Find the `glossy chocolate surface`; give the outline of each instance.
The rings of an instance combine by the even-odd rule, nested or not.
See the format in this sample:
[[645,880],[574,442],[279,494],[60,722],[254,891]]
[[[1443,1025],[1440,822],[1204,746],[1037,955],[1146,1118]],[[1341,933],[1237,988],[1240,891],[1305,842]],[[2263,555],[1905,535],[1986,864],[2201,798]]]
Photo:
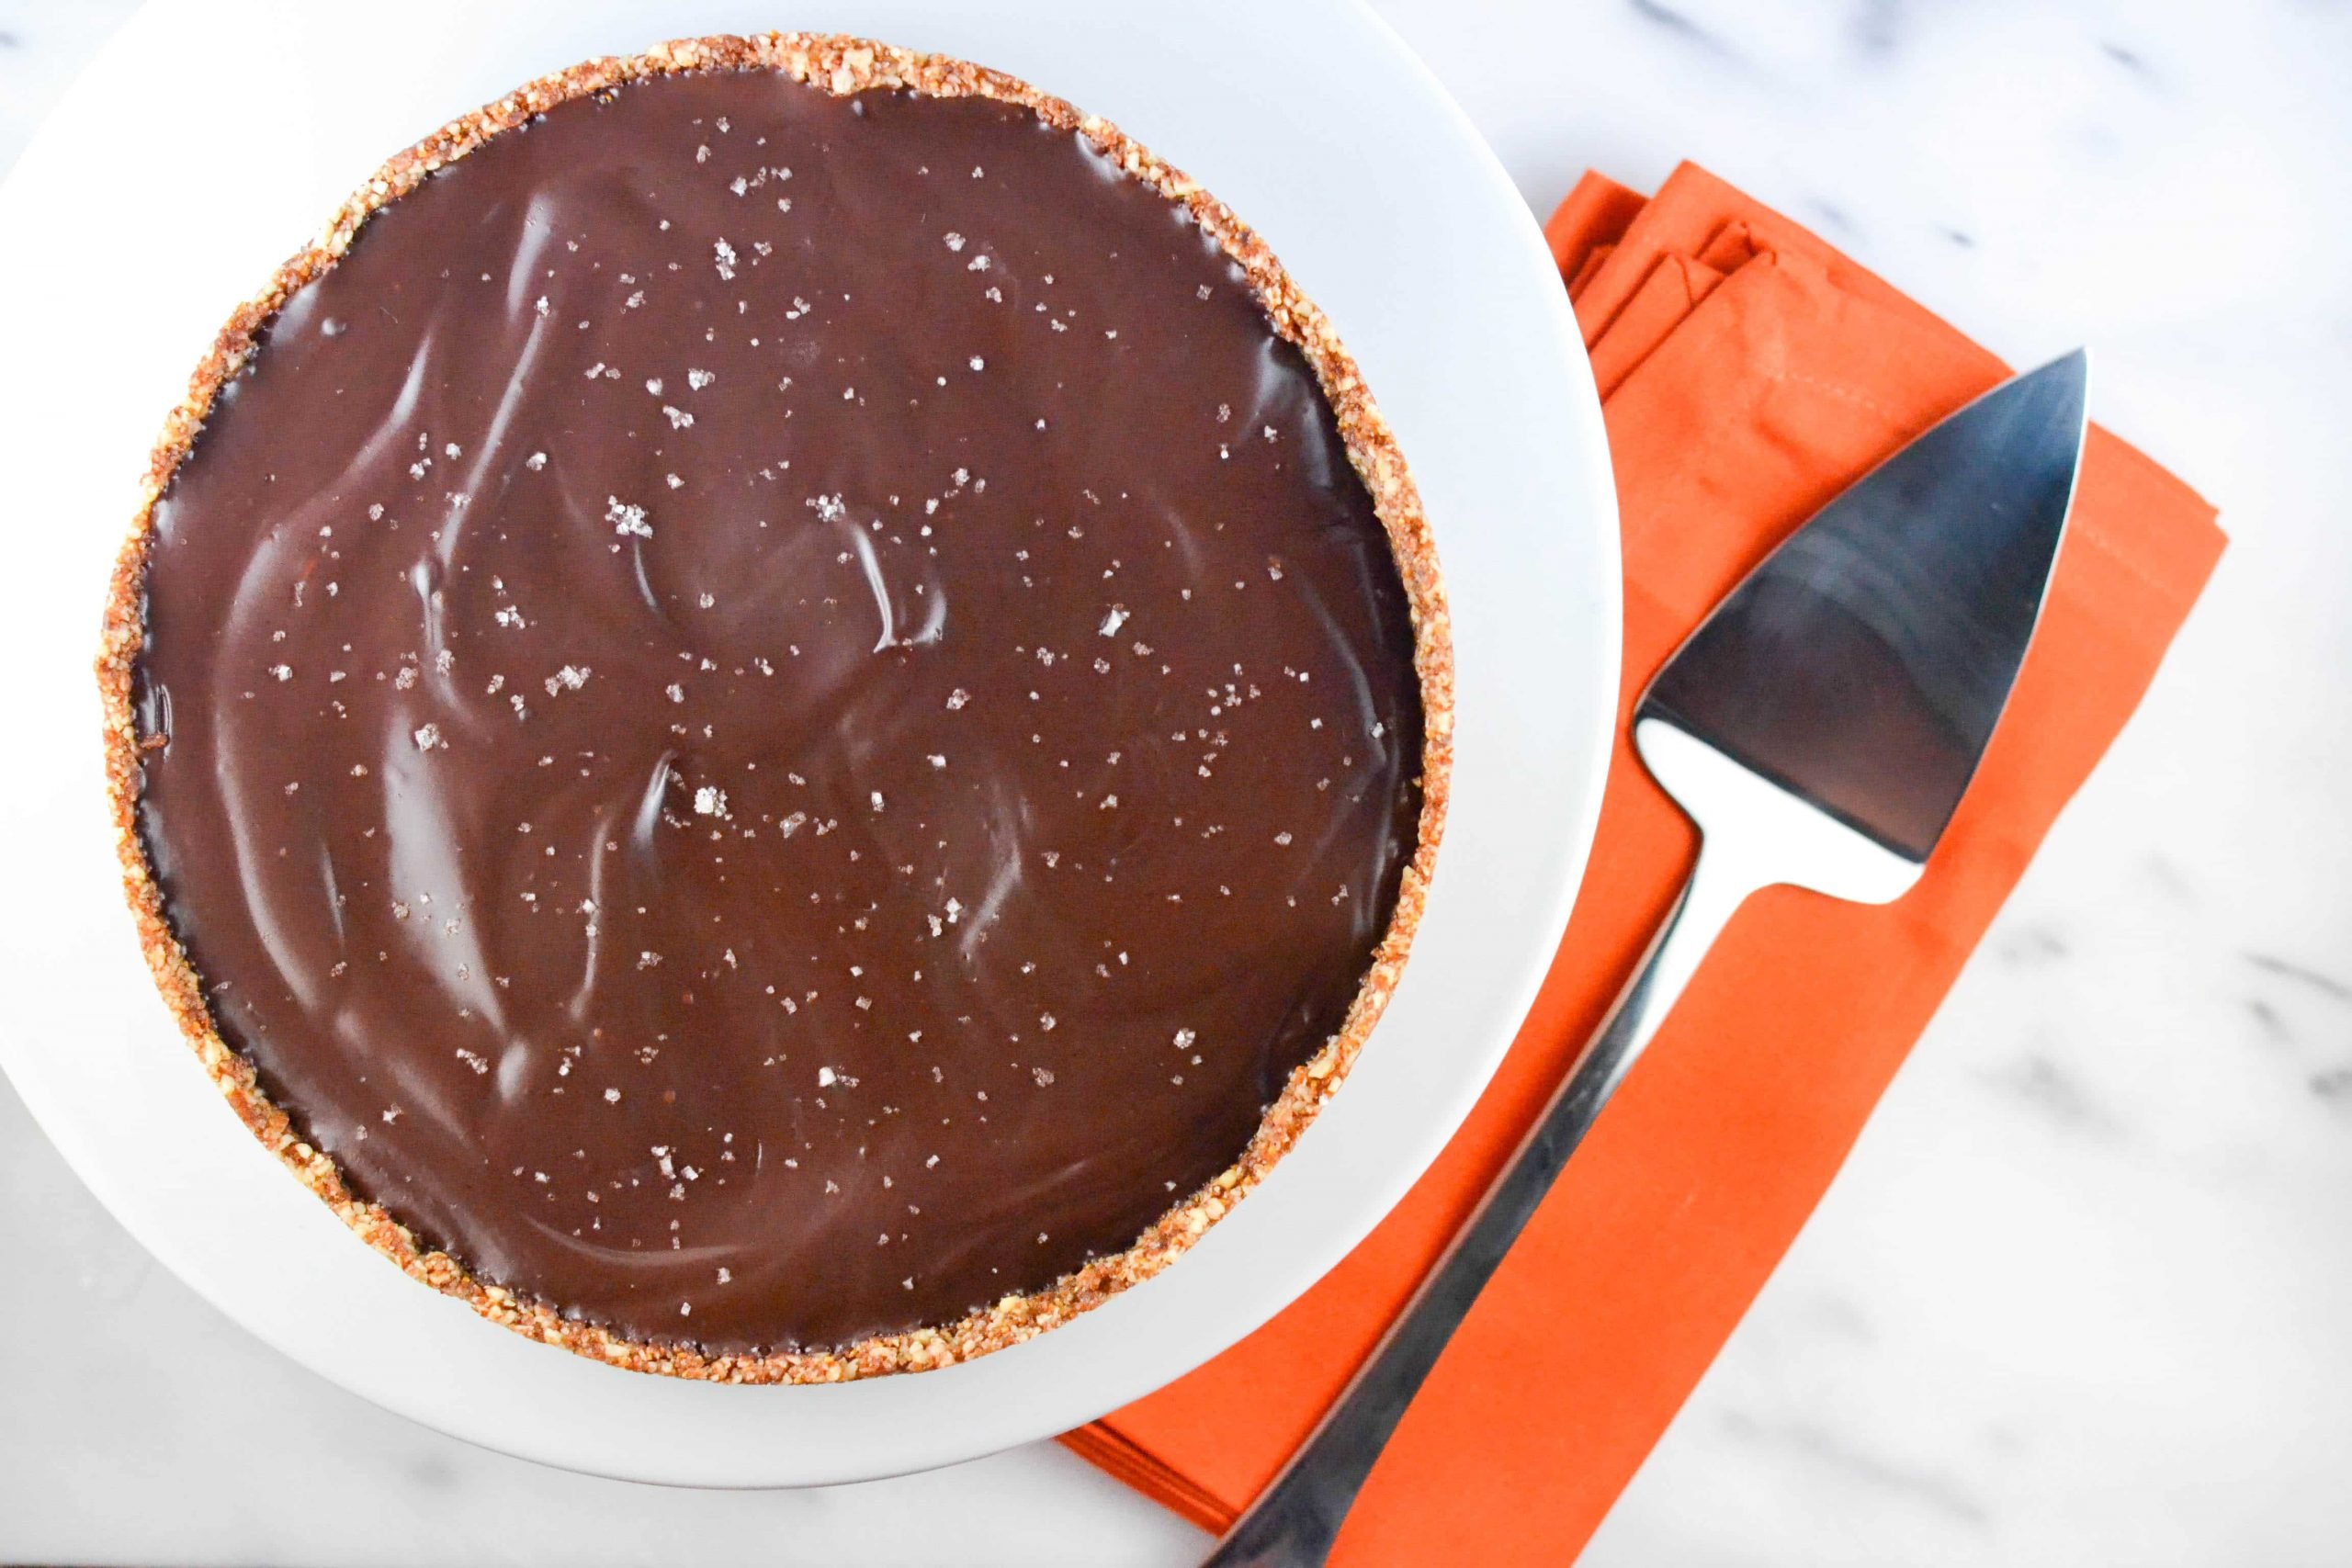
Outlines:
[[1387,544],[1311,373],[1190,217],[1024,110],[979,99],[826,96],[765,72],[665,78],[565,106],[462,159],[370,220],[346,257],[288,304],[157,507],[138,714],[150,735],[139,825],[222,1033],[355,1187],[492,1280],[632,1335],[730,1350],[828,1346],[963,1314],[1118,1249],[1239,1154],[1281,1081],[1338,1029],[1388,922],[1416,834],[1421,717],[1407,602]]

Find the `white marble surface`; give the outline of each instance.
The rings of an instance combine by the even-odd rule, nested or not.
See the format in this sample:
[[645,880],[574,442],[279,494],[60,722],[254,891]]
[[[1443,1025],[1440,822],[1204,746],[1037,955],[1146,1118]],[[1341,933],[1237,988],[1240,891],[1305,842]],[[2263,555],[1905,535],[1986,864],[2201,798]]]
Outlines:
[[[1841,1],[1380,0],[1500,152],[1532,204],[1547,207],[1587,163],[1645,184],[1690,154],[1806,220],[2015,359],[2091,341],[2100,357],[2095,412],[2221,502],[2236,543],[2142,715],[2065,819],[1898,1081],[1827,1201],[1586,1557],[1598,1564],[2328,1563],[2352,1544],[2352,839],[2338,808],[2352,747],[2352,534],[2339,521],[2352,481],[2352,7],[2322,0]],[[416,1562],[1184,1564],[1201,1538],[1047,1446],[908,1481],[799,1495],[667,1493],[551,1472],[462,1447],[360,1404],[249,1340],[147,1260],[87,1196],[0,1088],[0,1561],[374,1563]],[[0,165],[130,5],[0,0]]]

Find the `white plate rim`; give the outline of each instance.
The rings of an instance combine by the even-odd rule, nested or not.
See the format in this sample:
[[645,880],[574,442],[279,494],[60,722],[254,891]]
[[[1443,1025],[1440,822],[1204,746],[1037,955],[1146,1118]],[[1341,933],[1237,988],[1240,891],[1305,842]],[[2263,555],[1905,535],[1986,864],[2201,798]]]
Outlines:
[[[1540,983],[1583,871],[1611,751],[1620,647],[1615,502],[1600,417],[1572,319],[1532,221],[1466,118],[1385,25],[1351,0],[1162,9],[1112,34],[1075,3],[1033,0],[974,24],[947,0],[833,0],[779,18],[731,0],[678,6],[622,0],[565,7],[564,34],[600,41],[548,51],[547,5],[439,2],[397,11],[445,59],[471,48],[481,87],[396,107],[369,97],[352,112],[401,124],[311,204],[313,222],[389,149],[538,70],[684,33],[783,24],[860,31],[1000,64],[1114,120],[1205,182],[1260,226],[1357,353],[1422,482],[1456,609],[1460,718],[1454,808],[1420,940],[1392,1009],[1350,1084],[1262,1190],[1164,1277],[1040,1339],[962,1368],[827,1389],[715,1389],[603,1369],[504,1334],[385,1269],[271,1163],[219,1103],[152,996],[115,994],[138,963],[111,878],[102,918],[88,886],[97,827],[96,705],[87,653],[100,588],[91,570],[129,516],[128,491],[29,469],[73,527],[56,546],[60,604],[0,634],[0,650],[39,676],[0,709],[58,753],[56,769],[0,778],[0,810],[74,826],[7,851],[17,896],[0,914],[0,1066],[84,1181],[147,1247],[231,1317],[332,1381],[450,1435],[571,1469],[687,1485],[775,1485],[847,1481],[950,1462],[1078,1425],[1168,1381],[1256,1327],[1336,1263],[1404,1193],[1476,1100]],[[0,190],[0,300],[42,299],[66,276],[77,176],[108,151],[159,154],[172,109],[201,112],[204,49],[237,39],[264,92],[333,35],[258,0],[153,0],[96,60]],[[1386,265],[1487,289],[1513,333],[1448,346],[1412,342],[1414,305],[1441,316],[1462,301],[1386,298],[1319,224],[1363,243],[1381,237],[1380,215],[1319,210],[1170,106],[1169,73],[1204,66],[1185,32],[1242,21],[1272,61],[1307,51],[1388,90],[1377,108],[1257,62],[1222,61],[1220,112],[1333,155],[1369,143],[1390,152],[1385,192],[1419,199],[1473,231],[1419,236],[1441,254]],[[209,321],[161,310],[152,327],[187,350],[154,359],[85,406],[113,471],[131,476],[170,397],[153,367],[191,365],[203,336],[266,272],[266,262],[212,301]],[[1452,353],[1509,368],[1511,407],[1480,384],[1452,389],[1484,423],[1439,411],[1425,378],[1382,375]],[[61,1008],[49,981],[82,969],[110,988],[105,1007]],[[55,430],[56,414],[0,393],[0,433]],[[55,327],[0,305],[0,343],[34,350]],[[279,224],[258,254],[274,262],[304,236]],[[223,229],[220,249],[250,252],[254,237]],[[1486,511],[1516,499],[1509,536]]]

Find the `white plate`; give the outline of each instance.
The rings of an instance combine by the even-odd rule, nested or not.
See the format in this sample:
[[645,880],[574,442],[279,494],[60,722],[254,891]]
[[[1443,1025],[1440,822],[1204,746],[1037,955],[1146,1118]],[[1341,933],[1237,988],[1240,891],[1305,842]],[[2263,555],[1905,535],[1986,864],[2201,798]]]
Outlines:
[[[618,1476],[697,1485],[805,1485],[946,1464],[1079,1425],[1193,1368],[1278,1312],[1363,1237],[1434,1156],[1485,1085],[1544,973],[1583,868],[1609,752],[1620,642],[1614,499],[1598,409],[1565,297],[1525,207],[1466,121],[1391,33],[1348,0],[1250,0],[1158,11],[1052,0],[980,8],[945,0],[408,0],[379,6],[157,0],[101,53],[0,192],[0,462],[12,493],[8,613],[0,615],[0,818],[9,822],[0,910],[0,1064],[81,1178],[161,1260],[252,1332],[341,1385],[445,1432],[542,1461]],[[218,322],[389,152],[529,76],[684,34],[781,26],[855,31],[999,65],[1109,118],[1198,177],[1261,230],[1360,358],[1425,494],[1455,610],[1460,731],[1453,803],[1427,917],[1401,987],[1348,1086],[1264,1187],[1165,1276],[1028,1345],[944,1371],[829,1388],[720,1388],[623,1372],[522,1340],[401,1277],[345,1230],[239,1126],[175,1034],[135,953],[101,804],[93,651],[103,587],[149,444]]]

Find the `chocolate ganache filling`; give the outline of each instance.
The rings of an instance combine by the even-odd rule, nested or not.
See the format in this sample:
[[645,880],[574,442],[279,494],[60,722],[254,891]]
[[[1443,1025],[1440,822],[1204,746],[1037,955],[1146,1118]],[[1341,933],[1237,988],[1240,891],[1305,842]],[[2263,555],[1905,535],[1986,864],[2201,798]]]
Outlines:
[[626,1335],[731,1351],[829,1347],[966,1314],[1119,1249],[1240,1155],[1283,1081],[1340,1028],[1390,919],[1416,841],[1423,721],[1408,601],[1388,541],[1307,363],[1271,328],[1242,274],[1187,213],[1022,107],[879,91],[837,98],[763,70],[669,76],[567,103],[471,152],[368,220],[346,256],[286,302],[155,508],[135,699],[144,750],[138,830],[220,1032],[353,1188],[487,1280]]

